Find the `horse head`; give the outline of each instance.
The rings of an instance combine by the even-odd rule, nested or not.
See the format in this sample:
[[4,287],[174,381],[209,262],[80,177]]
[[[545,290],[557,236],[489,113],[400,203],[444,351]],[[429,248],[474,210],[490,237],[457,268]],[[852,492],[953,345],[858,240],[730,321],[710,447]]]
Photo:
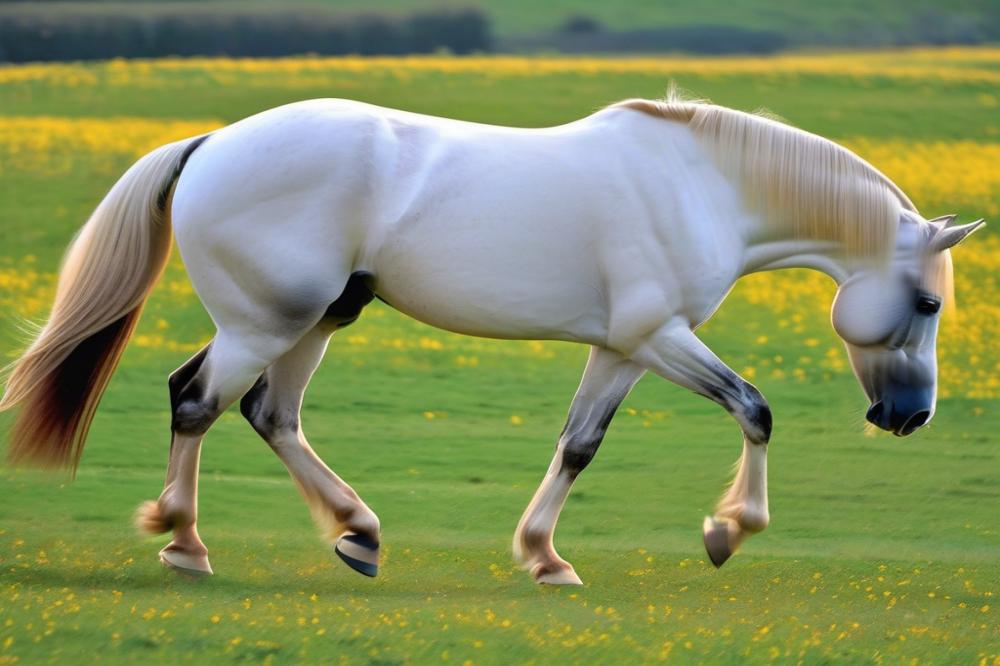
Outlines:
[[901,221],[892,260],[881,266],[868,266],[855,271],[841,284],[834,300],[831,314],[834,329],[845,343],[854,372],[870,403],[866,418],[873,425],[899,436],[907,436],[931,421],[935,411],[937,391],[936,339],[942,305],[951,295],[951,266],[950,249],[984,224],[983,220],[961,225],[955,224],[955,214],[926,221],[907,211]]

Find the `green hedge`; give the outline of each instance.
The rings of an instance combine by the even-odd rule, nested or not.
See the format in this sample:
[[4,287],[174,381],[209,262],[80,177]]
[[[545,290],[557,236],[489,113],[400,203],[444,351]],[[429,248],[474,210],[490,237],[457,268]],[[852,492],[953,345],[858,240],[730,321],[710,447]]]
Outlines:
[[479,9],[444,9],[397,16],[374,12],[345,15],[314,8],[287,9],[233,5],[80,3],[38,4],[16,3],[0,7],[0,60],[12,62],[102,59],[117,57],[141,57],[211,55],[262,57],[312,53],[329,55],[425,53],[445,49],[458,54],[488,50],[493,46],[488,16]]
[[579,14],[568,19],[562,30],[542,35],[510,40],[504,44],[518,51],[554,50],[564,53],[651,53],[680,52],[702,54],[769,54],[788,48],[789,40],[781,33],[769,30],[758,30],[726,25],[704,25],[674,26],[629,30],[606,30],[596,21]]

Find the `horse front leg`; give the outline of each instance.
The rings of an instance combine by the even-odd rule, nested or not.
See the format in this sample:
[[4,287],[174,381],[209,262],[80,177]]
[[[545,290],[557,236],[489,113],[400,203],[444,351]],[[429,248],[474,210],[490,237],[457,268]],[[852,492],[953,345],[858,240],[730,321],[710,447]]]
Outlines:
[[553,534],[559,515],[574,481],[594,456],[617,408],[644,372],[642,368],[615,351],[593,347],[581,382],[570,409],[567,422],[559,439],[554,457],[546,475],[520,520],[515,533],[513,547],[515,559],[525,568],[529,569],[536,582],[552,584],[582,584],[572,566],[558,555],[553,546]]
[[772,416],[767,402],[756,388],[729,368],[695,336],[687,321],[675,319],[658,329],[633,351],[631,358],[662,377],[711,399],[725,408],[739,424],[743,432],[744,443],[742,456],[733,482],[718,504],[714,516],[706,518],[703,524],[704,543],[710,559],[719,568],[749,535],[763,530],[769,523],[766,469],[766,455],[772,427]]

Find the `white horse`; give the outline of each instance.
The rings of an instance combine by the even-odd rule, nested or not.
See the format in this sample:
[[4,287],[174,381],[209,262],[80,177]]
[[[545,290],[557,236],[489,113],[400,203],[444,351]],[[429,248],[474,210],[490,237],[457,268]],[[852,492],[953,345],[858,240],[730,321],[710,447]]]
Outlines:
[[241,411],[284,462],[342,560],[365,575],[377,572],[381,526],[374,512],[311,449],[298,422],[303,393],[334,331],[353,322],[373,296],[430,325],[469,335],[573,341],[591,345],[590,357],[550,467],[515,531],[514,554],[539,583],[580,583],[575,571],[552,547],[553,528],[574,480],[592,459],[618,406],[646,370],[712,399],[731,414],[743,430],[743,450],[735,480],[703,527],[705,546],[717,567],[749,536],[769,524],[765,458],[772,424],[768,404],[757,389],[725,365],[695,335],[740,276],[763,270],[802,266],[826,272],[840,284],[831,316],[871,405],[868,420],[900,436],[909,434],[932,419],[936,395],[935,342],[939,309],[950,289],[950,249],[983,222],[955,226],[953,216],[926,221],[897,187],[868,163],[828,140],[764,118],[704,103],[626,100],[570,124],[544,129],[516,129],[434,118],[342,100],[315,100],[271,109],[205,136],[165,145],[137,161],[103,200],[68,251],[50,320],[13,369],[0,409],[20,406],[9,441],[12,459],[75,467],[96,406],[169,253],[172,226],[194,287],[218,328],[214,341],[169,377],[173,434],[165,488],[157,501],[141,506],[140,523],[151,532],[173,531],[173,540],[159,553],[163,564],[189,572],[211,573],[206,549],[196,530],[198,465],[201,439],[220,413],[241,397]]

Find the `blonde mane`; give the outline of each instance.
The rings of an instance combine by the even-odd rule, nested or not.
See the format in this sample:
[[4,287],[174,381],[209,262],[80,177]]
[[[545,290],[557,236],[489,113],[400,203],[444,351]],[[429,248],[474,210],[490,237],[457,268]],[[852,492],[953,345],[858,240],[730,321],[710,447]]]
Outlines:
[[763,222],[778,229],[791,229],[794,237],[833,240],[843,243],[850,254],[886,258],[891,254],[902,209],[916,211],[914,205],[896,185],[874,167],[847,149],[829,140],[758,114],[751,114],[703,102],[678,100],[672,91],[666,101],[631,99],[616,103],[611,107],[630,108],[663,119],[687,124],[698,139],[709,149],[720,169],[732,182],[737,183],[749,209],[761,216]]

